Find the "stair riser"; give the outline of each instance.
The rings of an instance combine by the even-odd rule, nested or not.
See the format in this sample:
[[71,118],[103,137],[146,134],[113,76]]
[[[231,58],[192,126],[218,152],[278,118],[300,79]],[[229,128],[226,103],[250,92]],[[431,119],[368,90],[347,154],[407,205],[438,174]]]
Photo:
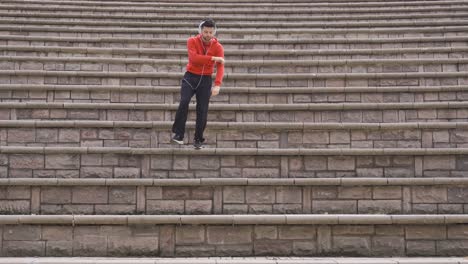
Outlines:
[[367,225],[349,225],[240,225],[236,226],[226,225],[199,225],[195,226],[175,225],[143,225],[131,226],[109,225],[73,226],[49,225],[36,225],[2,226],[3,238],[2,243],[2,256],[102,256],[113,256],[117,257],[130,256],[198,256],[325,256],[329,255],[350,256],[428,256],[463,256],[467,254],[468,240],[464,234],[468,225]]
[[41,214],[48,215],[71,214],[100,215],[117,214],[132,215],[137,214],[156,215],[179,214],[289,214],[450,214],[468,214],[468,186],[426,186],[422,185],[414,186],[397,185],[387,186],[214,186],[207,186],[94,186],[17,186],[1,187],[0,211],[1,215],[18,214]]
[[[443,73],[433,72],[427,72],[413,73],[417,76],[428,76],[426,77],[406,77],[404,72],[400,73],[386,73],[381,77],[377,77],[372,73],[367,74],[365,73],[336,74],[332,73],[314,74],[303,73],[304,76],[293,76],[283,75],[290,80],[282,79],[280,75],[269,74],[266,76],[251,74],[247,78],[246,74],[234,76],[225,76],[223,83],[224,86],[233,87],[345,87],[358,86],[362,87],[371,86],[405,86],[464,85],[468,84],[468,78],[466,78],[466,73],[458,72],[447,72]],[[122,77],[123,72],[103,72],[101,76],[96,72],[69,72],[63,71],[58,73],[53,71],[48,71],[31,73],[36,76],[26,76],[30,73],[25,73],[17,72],[16,74],[25,76],[8,76],[5,72],[0,77],[0,82],[14,84],[33,84],[88,85],[133,85],[156,86],[179,86],[182,78],[183,71],[176,69],[168,72],[174,76],[162,77],[156,75],[165,73],[149,72],[131,72],[127,73],[128,77]],[[74,77],[74,73],[79,75]]]
[[[235,128],[223,129],[210,128],[210,124],[205,132],[206,144],[213,148],[340,148],[458,148],[468,148],[468,129],[408,129],[374,130],[359,129],[347,130],[299,130],[291,129],[280,131],[276,129],[244,129],[240,130]],[[135,128],[20,128],[0,128],[0,145],[5,146],[90,147],[118,147],[155,148],[170,147],[170,139],[172,135],[170,125],[163,129]],[[192,124],[186,131],[185,142],[192,142],[194,133]]]
[[[316,111],[312,110],[304,111],[278,110],[279,111],[267,110],[260,111],[246,110],[241,111],[219,110],[208,112],[208,122],[214,121],[229,122],[344,122],[386,123],[391,122],[422,122],[437,121],[464,122],[468,121],[468,111],[465,109],[431,109],[389,110],[348,110],[340,111],[336,110],[322,111]],[[0,109],[0,120],[48,119],[53,120],[97,120],[120,121],[174,121],[175,110],[117,110],[75,109],[46,109]],[[195,121],[195,111],[189,111],[188,121]]]
[[[288,73],[333,73],[337,74],[352,73],[395,73],[451,72],[468,71],[468,62],[437,62],[438,58],[434,58],[433,61],[426,61],[400,62],[396,61],[390,62],[372,62],[372,60],[364,62],[354,62],[351,60],[347,62],[328,64],[324,62],[319,66],[317,62],[303,63],[304,62],[295,64],[293,60],[275,63],[271,63],[267,61],[261,62],[256,65],[252,63],[237,63],[234,65],[227,63],[225,66],[225,73],[247,73],[252,74],[279,73],[283,74]],[[51,71],[67,71],[119,72],[184,72],[187,64],[187,59],[185,58],[179,62],[161,62],[149,60],[145,62],[136,61],[132,63],[118,60],[114,63],[105,61],[105,59],[97,59],[90,62],[83,62],[77,61],[67,62],[66,59],[49,62],[42,61],[39,58],[35,60],[24,61],[6,59],[1,61],[1,66],[3,70],[28,70]]]
[[293,177],[306,178],[361,177],[403,177],[407,178],[418,177],[466,177],[468,170],[468,156],[464,155],[423,156],[405,155],[351,156],[341,155],[318,156],[300,155],[294,156],[277,154],[273,156],[263,155],[254,156],[247,154],[241,156],[225,155],[205,155],[201,154],[196,156],[179,154],[175,155],[147,155],[105,154],[68,154],[1,154],[0,177],[5,178],[42,178],[46,177],[57,178],[202,178],[210,177],[215,178],[241,177],[246,178],[272,178]]
[[[376,92],[337,93],[333,92],[325,93],[314,92],[306,93],[282,93],[275,93],[274,91],[263,93],[255,93],[254,89],[251,93],[233,91],[232,93],[223,91],[217,96],[210,99],[211,103],[239,104],[296,103],[386,103],[425,102],[468,101],[468,89],[463,89],[462,91],[456,92],[434,92],[430,91],[426,92],[384,92],[380,93]],[[180,93],[178,86],[173,92],[158,92],[156,87],[154,92],[110,92],[107,90],[99,91],[95,89],[91,92],[76,90],[49,91],[37,89],[39,91],[0,91],[0,102],[50,102],[73,103],[136,103],[175,104],[179,103]]]
[[[282,39],[287,40],[293,38],[307,39],[328,38],[353,38],[372,39],[376,38],[385,39],[417,37],[421,38],[430,36],[441,37],[466,36],[467,26],[455,26],[452,28],[441,27],[441,30],[420,28],[404,28],[390,29],[386,28],[370,29],[329,29],[331,30],[315,29],[305,30],[302,32],[294,32],[290,30],[266,31],[256,31],[252,28],[251,32],[242,30],[227,32],[221,31],[216,35],[220,40],[225,39]],[[138,38],[145,34],[153,36],[155,38],[171,38],[186,39],[187,37],[197,35],[196,28],[192,30],[181,30],[179,34],[177,30],[142,28],[144,29],[112,28],[98,29],[81,27],[80,30],[65,28],[55,27],[48,30],[39,26],[18,26],[16,27],[0,25],[0,30],[2,34],[11,35],[15,35],[18,31],[22,31],[22,35],[27,36],[69,37],[78,38],[88,35],[95,37],[109,38],[113,37],[130,38]]]
[[[274,53],[266,55],[263,52],[258,55],[254,53],[242,55],[242,51],[235,51],[229,52],[225,50],[225,59],[229,62],[232,60],[297,60],[327,60],[373,59],[405,59],[412,58],[416,59],[451,58],[468,58],[468,52],[462,51],[444,51],[414,52],[400,51],[396,49],[392,52],[385,52],[372,54],[371,49],[369,52],[357,51],[354,54],[351,50],[348,52],[337,52],[333,54],[330,51],[330,55],[318,54],[311,52],[307,54],[287,54],[288,52],[284,55]],[[147,52],[143,54],[139,54],[133,50],[123,52],[119,50],[113,51],[108,50],[98,51],[87,50],[71,51],[48,51],[44,50],[34,51],[24,51],[20,48],[16,51],[10,47],[9,51],[0,52],[0,55],[7,56],[33,56],[38,58],[51,57],[56,57],[69,58],[77,55],[87,57],[123,58],[136,59],[134,58],[147,59],[169,59],[187,61],[187,53],[185,49],[179,49],[176,51],[169,49],[163,55],[162,52]]]
[[[225,50],[233,49],[248,50],[257,49],[261,50],[276,49],[296,49],[300,50],[321,49],[337,49],[370,48],[374,49],[383,48],[402,48],[447,47],[464,47],[468,44],[468,40],[446,40],[442,38],[439,40],[424,40],[424,37],[419,40],[406,40],[397,37],[387,40],[374,39],[370,40],[360,39],[358,40],[354,37],[351,39],[338,38],[334,40],[329,38],[323,41],[323,38],[317,39],[307,39],[307,41],[301,41],[298,43],[275,43],[274,41],[263,43],[248,43],[249,39],[237,41],[233,39],[228,40],[224,39],[220,39]],[[182,36],[180,41],[177,39],[167,42],[158,41],[158,39],[152,39],[152,35],[147,39],[143,39],[143,34],[112,41],[110,36],[105,39],[97,39],[97,34],[82,33],[80,38],[46,38],[30,36],[26,36],[18,39],[17,36],[1,35],[0,45],[21,46],[53,46],[80,47],[123,48],[167,48],[186,49],[186,40],[190,35]]]

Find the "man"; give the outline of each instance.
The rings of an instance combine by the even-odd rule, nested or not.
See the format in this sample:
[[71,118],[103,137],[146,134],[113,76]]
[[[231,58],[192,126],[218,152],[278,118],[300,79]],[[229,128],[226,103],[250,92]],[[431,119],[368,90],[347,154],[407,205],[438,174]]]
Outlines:
[[[219,94],[220,88],[224,73],[224,51],[223,47],[214,36],[216,32],[216,26],[214,20],[208,19],[201,22],[199,26],[199,34],[194,37],[190,37],[187,42],[188,58],[187,70],[182,80],[181,89],[181,98],[172,129],[173,135],[172,142],[179,144],[183,144],[186,123],[189,105],[191,98],[196,94],[196,126],[193,144],[196,149],[202,149],[204,140],[203,135],[207,122],[208,108],[210,96],[215,96]],[[212,75],[215,64],[217,69],[214,84],[212,88]]]

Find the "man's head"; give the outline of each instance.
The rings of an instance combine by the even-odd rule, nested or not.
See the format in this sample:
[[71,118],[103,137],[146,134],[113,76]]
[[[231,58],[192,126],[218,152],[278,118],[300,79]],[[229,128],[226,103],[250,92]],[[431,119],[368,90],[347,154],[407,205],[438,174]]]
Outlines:
[[216,32],[216,26],[215,22],[211,19],[206,19],[199,24],[199,32],[202,36],[202,40],[205,42],[209,42],[212,39]]

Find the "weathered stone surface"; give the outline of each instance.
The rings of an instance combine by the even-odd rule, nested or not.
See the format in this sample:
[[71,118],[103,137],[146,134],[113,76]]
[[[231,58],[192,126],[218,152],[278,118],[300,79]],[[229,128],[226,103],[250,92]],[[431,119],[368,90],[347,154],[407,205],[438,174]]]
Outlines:
[[253,228],[250,226],[207,226],[207,240],[208,244],[217,245],[242,244],[247,243],[252,243],[252,238]]

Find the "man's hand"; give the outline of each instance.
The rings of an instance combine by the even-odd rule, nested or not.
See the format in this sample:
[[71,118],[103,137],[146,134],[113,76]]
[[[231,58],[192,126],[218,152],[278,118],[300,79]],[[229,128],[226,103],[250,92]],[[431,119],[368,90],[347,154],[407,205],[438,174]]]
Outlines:
[[225,63],[225,61],[223,57],[214,57],[213,55],[212,59],[213,61],[223,64]]
[[211,95],[214,96],[218,95],[220,90],[220,86],[214,86],[211,91]]

